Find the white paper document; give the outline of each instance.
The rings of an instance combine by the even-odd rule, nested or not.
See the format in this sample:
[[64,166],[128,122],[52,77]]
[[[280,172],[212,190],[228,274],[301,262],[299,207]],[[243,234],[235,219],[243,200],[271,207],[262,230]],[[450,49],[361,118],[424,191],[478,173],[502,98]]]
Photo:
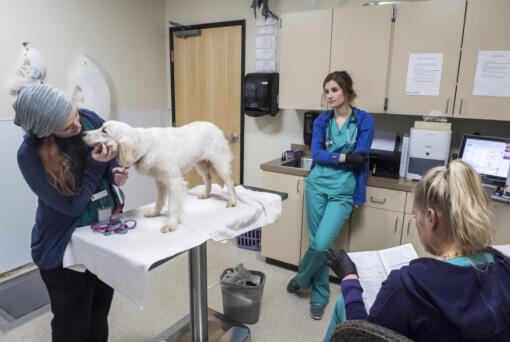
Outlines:
[[421,53],[419,54],[409,54],[408,71],[407,75],[406,90],[405,94],[408,95],[437,96],[439,95],[443,58],[443,53]]
[[510,51],[479,51],[477,64],[473,88],[473,95],[483,96],[510,97]]
[[262,35],[273,34],[277,31],[276,30],[274,25],[267,25],[265,26],[258,26],[257,29],[257,35]]
[[396,138],[397,134],[396,131],[381,131],[377,130],[375,133],[371,148],[372,149],[388,151],[393,151],[395,150]]
[[363,288],[363,299],[368,313],[373,304],[380,289],[382,282],[385,281],[389,274],[392,270],[399,269],[403,266],[408,265],[411,260],[418,258],[418,256],[412,245],[411,243],[377,251],[355,252],[348,254],[352,260],[356,265],[358,271],[360,283]]
[[256,72],[272,72],[276,71],[276,65],[275,61],[261,61],[257,60],[256,63]]
[[256,39],[256,48],[259,49],[265,48],[263,49],[272,48],[276,48],[276,36],[274,35],[264,35],[262,36],[257,36]]
[[256,49],[256,60],[268,60],[275,61],[275,58],[276,54],[275,49]]
[[510,257],[510,244],[508,245],[495,245],[492,247],[498,250],[502,253]]

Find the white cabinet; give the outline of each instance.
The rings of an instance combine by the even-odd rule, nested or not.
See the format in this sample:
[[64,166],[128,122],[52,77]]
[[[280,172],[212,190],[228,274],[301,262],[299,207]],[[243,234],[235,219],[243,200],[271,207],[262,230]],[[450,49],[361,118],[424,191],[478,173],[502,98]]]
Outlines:
[[283,108],[324,110],[326,106],[323,96],[322,82],[329,72],[329,66],[331,35],[332,10],[318,10],[316,11],[307,11],[282,14],[280,34],[279,63],[280,76],[279,85],[279,107]]
[[266,189],[280,191],[288,194],[288,198],[282,202],[282,216],[274,223],[263,227],[261,241],[261,254],[266,257],[287,263],[297,265],[300,259],[301,254],[301,233],[304,193],[304,188],[303,177],[296,176],[272,172],[263,172],[263,187]]
[[330,71],[345,70],[351,75],[358,97],[355,101],[356,106],[369,112],[376,113],[383,113],[386,94],[386,85],[390,45],[392,10],[392,6],[362,6],[364,7],[339,8],[333,9],[333,17]]
[[[400,3],[395,6],[397,10],[393,36],[393,43],[389,78],[388,101],[387,113],[398,114],[427,115],[432,111],[439,111],[448,116],[452,114],[462,37],[462,33],[465,9],[465,0],[443,0],[439,1],[427,1]],[[406,95],[406,87],[408,75],[409,55],[418,53],[443,53],[443,58],[439,96],[411,95]],[[422,81],[427,75],[420,74]],[[417,74],[422,71],[416,70]]]
[[510,120],[510,97],[476,96],[472,95],[475,75],[479,51],[510,51],[510,0],[468,0],[461,61],[459,69],[459,79],[454,116],[460,118],[473,118],[497,120]]
[[403,224],[406,192],[372,187],[367,187],[367,199],[366,203],[354,210],[351,219],[351,225],[349,245],[349,252],[376,250],[392,247],[400,244]]

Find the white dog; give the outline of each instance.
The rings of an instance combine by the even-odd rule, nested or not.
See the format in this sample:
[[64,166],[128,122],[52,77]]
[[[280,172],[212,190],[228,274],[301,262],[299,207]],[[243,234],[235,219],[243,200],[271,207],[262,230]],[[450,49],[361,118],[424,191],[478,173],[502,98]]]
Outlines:
[[145,213],[145,217],[154,217],[160,214],[168,196],[168,211],[169,215],[167,224],[162,227],[161,232],[175,231],[177,227],[187,189],[187,182],[182,177],[194,166],[205,182],[205,191],[198,198],[208,198],[211,190],[211,172],[215,171],[218,176],[228,186],[229,196],[227,207],[236,207],[236,195],[232,178],[231,168],[232,154],[222,131],[211,122],[195,122],[176,128],[172,127],[164,128],[134,128],[124,123],[116,121],[106,121],[100,129],[84,132],[84,140],[90,147],[100,143],[110,146],[116,152],[120,166],[128,168],[134,164],[138,173],[152,176],[155,180],[157,187],[157,198],[155,208]]

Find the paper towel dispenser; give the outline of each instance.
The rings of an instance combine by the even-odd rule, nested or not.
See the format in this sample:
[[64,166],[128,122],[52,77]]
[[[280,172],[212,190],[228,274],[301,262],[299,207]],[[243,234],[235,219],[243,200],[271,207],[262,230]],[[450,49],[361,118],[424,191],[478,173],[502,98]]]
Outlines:
[[245,76],[245,113],[250,116],[275,115],[278,111],[278,97],[279,77],[279,73],[250,73]]

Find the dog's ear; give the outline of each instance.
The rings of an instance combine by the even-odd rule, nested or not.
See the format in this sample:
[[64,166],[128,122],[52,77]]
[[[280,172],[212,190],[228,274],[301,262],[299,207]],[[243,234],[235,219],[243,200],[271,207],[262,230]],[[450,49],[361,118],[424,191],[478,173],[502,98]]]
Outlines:
[[117,156],[119,164],[122,167],[128,168],[129,167],[136,161],[135,149],[134,145],[125,141],[121,142],[119,142],[118,147],[118,156]]

